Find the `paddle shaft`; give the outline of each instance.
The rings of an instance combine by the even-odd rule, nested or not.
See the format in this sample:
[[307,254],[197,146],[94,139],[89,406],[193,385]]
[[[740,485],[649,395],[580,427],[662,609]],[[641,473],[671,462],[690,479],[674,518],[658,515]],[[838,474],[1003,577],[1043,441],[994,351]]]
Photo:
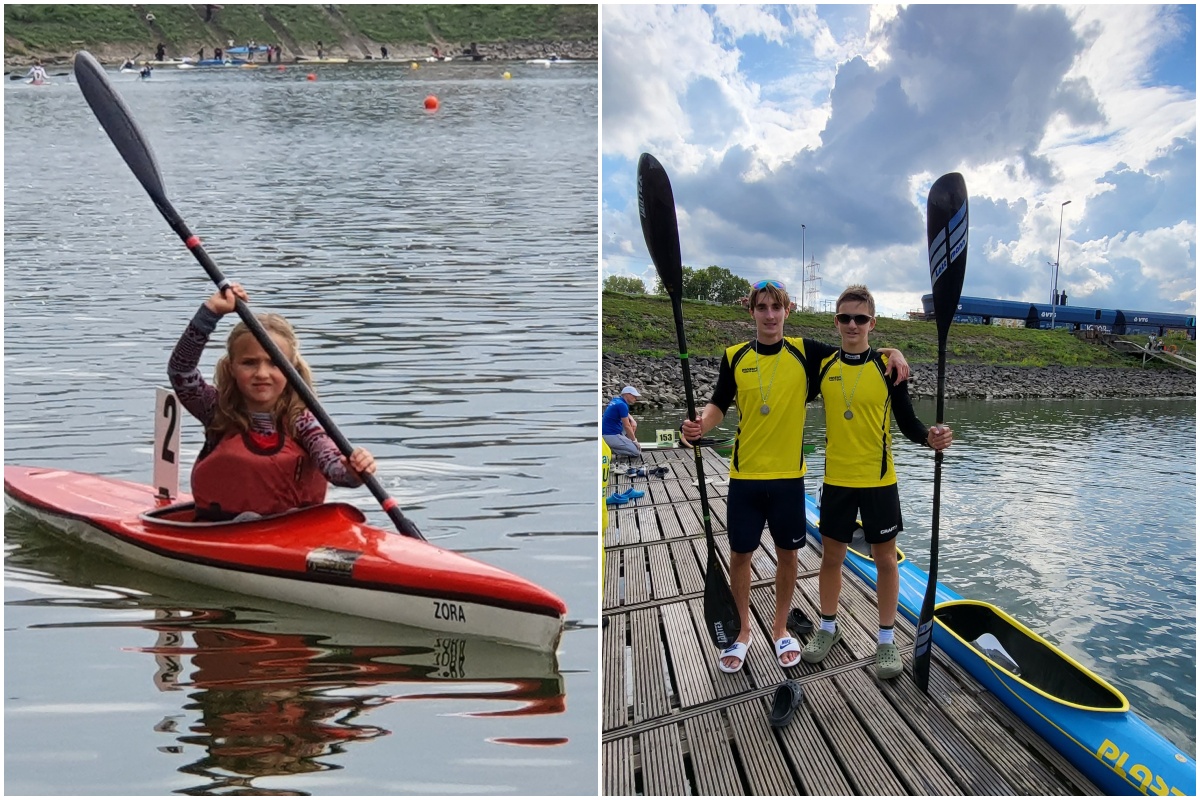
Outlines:
[[[674,319],[682,369],[687,410],[689,420],[695,421],[697,417],[684,327],[682,299],[678,291],[671,294],[672,311]],[[702,507],[702,516],[710,560],[716,554],[715,541],[711,526],[711,517],[708,503],[701,445],[696,441],[692,445]]]
[[[942,425],[944,418],[947,338],[961,295],[966,263],[968,224],[968,202],[965,182],[959,173],[950,173],[938,179],[930,189],[927,213],[927,230],[929,246],[929,262],[938,335],[938,381],[936,411],[936,425]],[[920,690],[927,693],[933,634],[939,551],[940,499],[943,453],[939,449],[935,454],[934,483],[928,580],[918,623],[914,648],[913,677]]]
[[[191,232],[166,195],[161,176],[149,145],[127,106],[113,88],[99,63],[87,51],[80,51],[75,60],[76,77],[85,98],[118,151],[163,217],[182,240],[216,285],[223,290],[229,282],[203,248],[198,237]],[[239,299],[235,303],[238,315],[284,375],[290,385],[344,455],[349,458],[354,449],[321,406],[312,390],[281,352],[273,340],[244,302]],[[361,479],[402,534],[424,540],[417,526],[404,516],[395,500],[389,496],[373,475],[361,474]]]

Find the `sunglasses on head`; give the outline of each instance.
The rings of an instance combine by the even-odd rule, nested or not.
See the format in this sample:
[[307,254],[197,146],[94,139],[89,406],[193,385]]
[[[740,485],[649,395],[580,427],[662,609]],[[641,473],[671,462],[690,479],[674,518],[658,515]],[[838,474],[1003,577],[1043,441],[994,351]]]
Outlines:
[[852,320],[856,325],[863,326],[874,318],[864,314],[853,315],[842,313],[836,314],[836,320],[842,324],[849,324]]
[[786,291],[784,284],[782,282],[774,280],[762,280],[752,285],[753,290],[762,290],[768,287],[772,287],[779,290]]

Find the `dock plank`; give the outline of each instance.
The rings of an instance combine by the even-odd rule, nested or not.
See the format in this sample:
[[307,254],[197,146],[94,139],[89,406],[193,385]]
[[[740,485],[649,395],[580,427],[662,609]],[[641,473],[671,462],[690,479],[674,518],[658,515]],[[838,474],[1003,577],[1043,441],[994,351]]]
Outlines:
[[680,705],[685,708],[712,701],[716,698],[708,672],[702,662],[707,656],[702,650],[699,636],[703,633],[697,631],[686,603],[680,602],[662,606],[662,617],[668,645],[668,652]]
[[907,794],[905,787],[893,773],[889,765],[833,683],[828,681],[815,681],[806,686],[806,698],[810,700],[817,723],[830,743],[836,758],[849,779],[855,794],[896,796]]
[[628,685],[626,679],[626,620],[623,614],[611,617],[608,627],[604,632],[602,651],[604,655],[602,714],[602,724],[605,731],[624,726],[627,722],[628,710]]
[[678,727],[672,724],[650,730],[640,736],[644,793],[648,796],[682,796],[688,794],[688,784],[683,765],[683,748],[679,738]]
[[602,750],[604,795],[609,796],[631,796],[636,794],[636,783],[633,753],[633,738],[626,738],[604,744]]
[[630,644],[632,652],[634,689],[633,694],[633,722],[665,716],[670,710],[662,641],[660,637],[659,609],[653,607],[629,611],[630,633]]
[[726,726],[722,711],[715,711],[685,720],[684,726],[689,744],[696,794],[704,796],[739,796],[745,794],[739,775],[738,765],[726,732]]

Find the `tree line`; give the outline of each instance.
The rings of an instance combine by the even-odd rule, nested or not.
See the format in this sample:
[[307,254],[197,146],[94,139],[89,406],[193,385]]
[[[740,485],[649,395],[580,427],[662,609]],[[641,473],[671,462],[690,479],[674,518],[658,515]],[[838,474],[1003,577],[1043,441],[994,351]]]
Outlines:
[[[749,295],[751,290],[750,281],[732,274],[728,269],[713,265],[702,269],[683,267],[682,296],[688,299],[701,300],[721,304],[736,304]],[[665,295],[665,291],[656,275],[651,286],[647,287],[642,279],[631,276],[614,276],[606,277],[603,283],[604,290],[631,294],[644,294]]]

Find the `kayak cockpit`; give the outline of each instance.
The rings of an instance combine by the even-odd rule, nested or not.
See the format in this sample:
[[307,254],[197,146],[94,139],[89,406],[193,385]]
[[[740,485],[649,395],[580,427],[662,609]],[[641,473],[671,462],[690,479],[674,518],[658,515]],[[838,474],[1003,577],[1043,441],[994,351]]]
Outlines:
[[199,517],[194,501],[169,505],[144,512],[138,516],[144,523],[174,529],[180,532],[217,533],[240,529],[252,524],[263,522],[276,523],[302,519],[315,514],[321,514],[334,509],[354,523],[366,523],[366,517],[358,507],[344,503],[328,503],[304,508],[292,509],[278,514],[223,520],[204,519]]
[[1038,693],[1054,701],[1092,710],[1120,712],[1129,709],[1128,701],[1121,692],[1053,645],[999,609],[987,603],[969,600],[957,600],[939,604],[934,611],[935,620],[992,665],[1003,670]]

